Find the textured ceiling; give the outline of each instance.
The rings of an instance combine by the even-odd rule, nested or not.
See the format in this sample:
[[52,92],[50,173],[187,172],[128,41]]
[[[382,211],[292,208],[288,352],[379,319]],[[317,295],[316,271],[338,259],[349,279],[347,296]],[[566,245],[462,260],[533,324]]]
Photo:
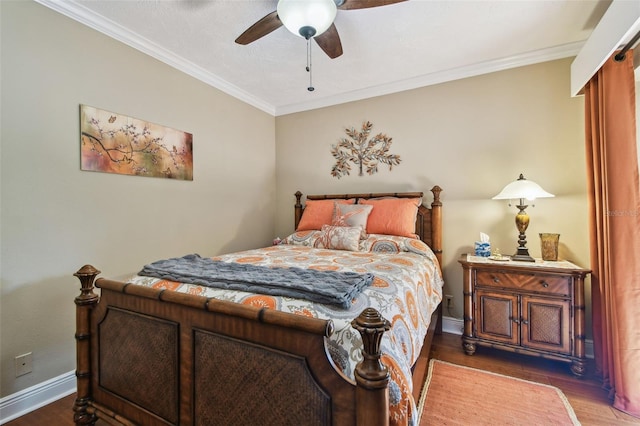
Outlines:
[[313,43],[312,50],[313,93],[308,91],[309,75],[305,70],[307,49],[305,40],[290,33],[283,27],[249,45],[239,45],[233,42],[246,28],[276,8],[277,0],[109,0],[37,1],[151,55],[220,89],[274,115],[290,113],[414,88],[498,70],[576,55],[609,5],[611,1],[563,0],[442,1],[436,0],[413,0],[376,8],[338,11],[335,23],[341,38],[344,54],[331,60]]

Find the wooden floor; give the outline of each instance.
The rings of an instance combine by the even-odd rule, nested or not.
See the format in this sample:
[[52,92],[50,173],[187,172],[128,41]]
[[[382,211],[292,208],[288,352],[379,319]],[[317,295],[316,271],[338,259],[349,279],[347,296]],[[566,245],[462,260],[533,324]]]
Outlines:
[[[586,377],[582,379],[574,378],[567,363],[552,361],[510,353],[494,349],[479,347],[475,355],[471,356],[465,355],[462,349],[460,335],[445,334],[435,337],[433,342],[432,357],[445,361],[555,386],[562,390],[571,404],[579,420],[584,426],[593,425],[623,425],[640,424],[640,420],[612,408],[605,392],[593,376],[593,365],[589,364]],[[61,426],[73,426],[73,415],[72,408],[75,395],[71,395],[5,424],[8,426],[27,426],[38,425]]]

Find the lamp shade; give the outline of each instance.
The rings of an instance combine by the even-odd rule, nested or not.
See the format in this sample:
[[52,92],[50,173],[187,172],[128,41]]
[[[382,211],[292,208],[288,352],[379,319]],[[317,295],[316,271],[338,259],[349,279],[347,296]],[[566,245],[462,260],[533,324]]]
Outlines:
[[546,191],[536,183],[524,178],[523,174],[520,174],[518,180],[510,183],[503,188],[501,192],[492,198],[496,200],[505,199],[521,199],[534,200],[537,198],[543,198],[554,197],[554,195]]
[[307,39],[324,33],[332,24],[338,11],[334,0],[279,0],[277,7],[277,13],[279,18],[287,29],[294,34]]

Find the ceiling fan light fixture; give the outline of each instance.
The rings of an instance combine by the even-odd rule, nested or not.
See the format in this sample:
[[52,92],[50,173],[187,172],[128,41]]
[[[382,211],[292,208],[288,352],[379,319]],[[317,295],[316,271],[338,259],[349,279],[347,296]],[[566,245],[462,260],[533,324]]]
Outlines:
[[286,28],[295,35],[308,39],[323,33],[331,26],[336,16],[337,8],[334,0],[279,0],[277,7],[277,11],[278,17]]

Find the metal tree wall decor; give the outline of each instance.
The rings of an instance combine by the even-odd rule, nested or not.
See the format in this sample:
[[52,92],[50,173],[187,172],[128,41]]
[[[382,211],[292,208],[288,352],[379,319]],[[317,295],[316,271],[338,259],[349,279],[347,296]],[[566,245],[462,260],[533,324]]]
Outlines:
[[350,162],[356,164],[359,168],[359,176],[363,176],[365,167],[367,174],[372,175],[378,171],[378,164],[380,163],[388,165],[390,171],[394,165],[398,166],[401,161],[399,155],[388,153],[393,139],[384,134],[380,133],[368,139],[373,125],[368,121],[363,123],[361,131],[356,131],[353,127],[345,129],[346,134],[350,139],[344,138],[340,139],[339,143],[332,146],[331,152],[336,160],[336,162],[331,171],[331,175],[338,178],[350,174],[351,166]]

